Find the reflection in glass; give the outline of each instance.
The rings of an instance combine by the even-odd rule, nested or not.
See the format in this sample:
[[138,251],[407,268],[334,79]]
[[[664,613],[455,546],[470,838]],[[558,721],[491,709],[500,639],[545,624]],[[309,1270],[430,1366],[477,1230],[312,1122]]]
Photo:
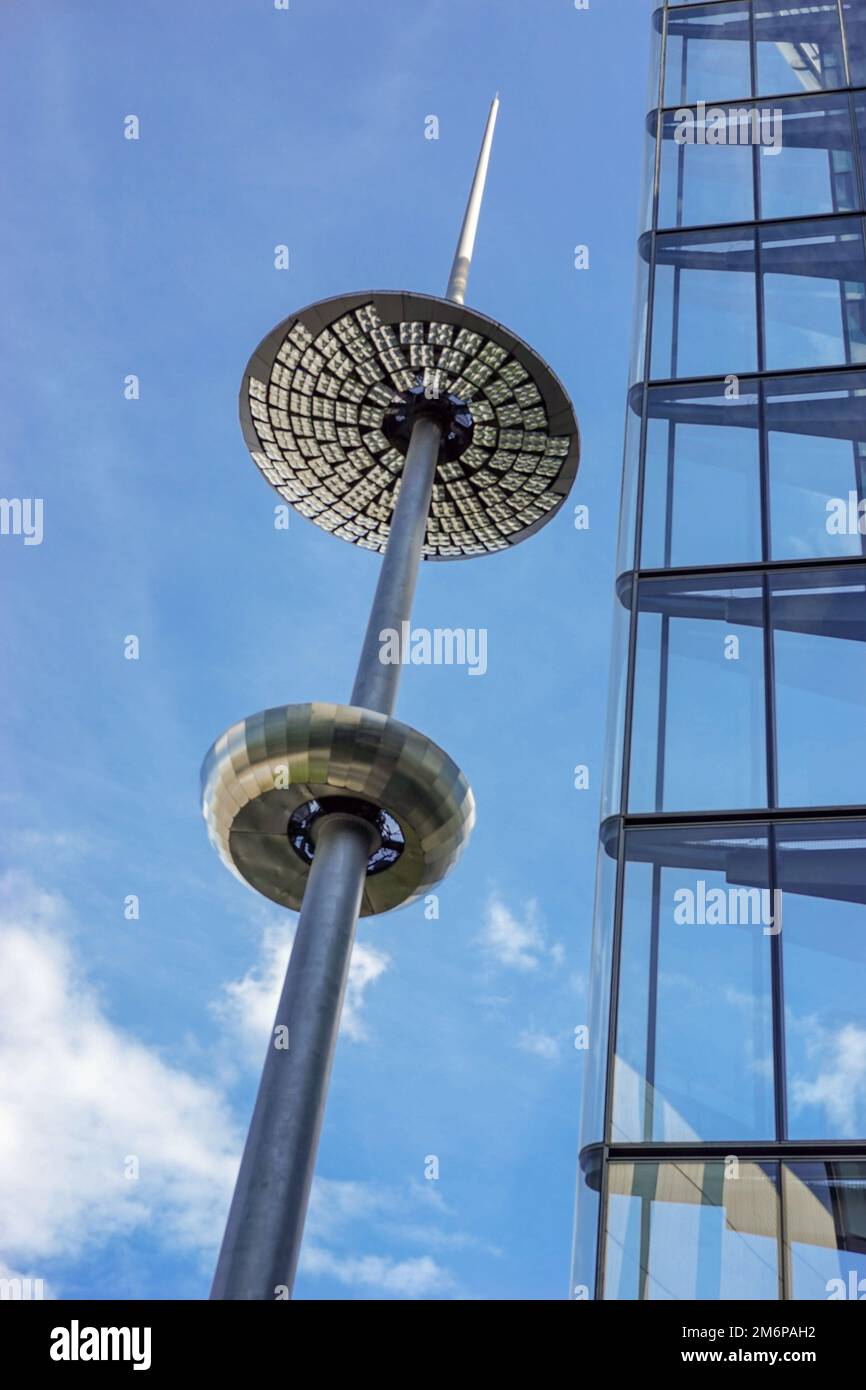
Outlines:
[[652,376],[657,379],[691,376],[708,376],[747,372],[757,368],[756,293],[755,270],[756,253],[754,228],[738,228],[725,232],[694,232],[661,236],[656,238],[656,269],[653,326]]
[[[594,1154],[582,1155],[578,1171],[578,1183],[572,1264],[572,1276],[571,1299],[576,1300],[586,1300],[595,1298],[595,1282],[599,1204],[599,1193],[601,1180],[600,1163],[593,1161]],[[589,1167],[589,1173],[584,1168],[585,1162]]]
[[862,555],[866,541],[866,373],[849,373],[783,378],[765,383],[764,391],[769,469],[771,552],[773,559]]
[[857,566],[834,570],[792,571],[771,575],[771,615],[774,643],[776,730],[779,804],[783,806],[824,806],[862,803],[864,796],[864,769],[866,765],[866,567]]
[[762,595],[754,582],[720,574],[702,578],[645,580],[640,583],[630,776],[629,810],[636,811],[736,809],[766,805],[766,773]]
[[633,321],[632,320],[630,382],[635,383],[645,379],[646,342],[648,314],[649,266],[645,257],[639,254],[637,264]]
[[[699,112],[692,113],[693,118],[684,123],[675,111],[663,116],[663,143],[661,160],[658,226],[662,228],[752,220],[755,216],[753,189],[753,157],[750,145],[736,143],[726,138],[724,143],[707,143],[707,136],[714,137],[713,118],[698,119]],[[739,133],[736,125],[724,134]],[[683,132],[690,137],[683,141]]]
[[781,111],[781,119],[777,127],[780,146],[777,152],[761,154],[758,162],[761,194],[761,217],[772,218],[836,213],[857,210],[861,203],[854,170],[853,141],[848,96],[823,97],[819,96],[766,104],[762,109],[769,112]]
[[701,6],[668,17],[665,83],[665,105],[673,107],[692,104],[702,100],[746,96],[751,92],[749,7],[746,3],[726,3]]
[[784,957],[789,1138],[797,1139],[859,1139],[866,1136],[866,821],[839,821],[780,826],[776,833],[778,886],[782,894],[782,941]]
[[654,111],[647,119],[647,135],[645,143],[642,185],[642,206],[640,227],[642,232],[646,231],[653,226],[655,178],[656,126],[658,118]]
[[834,89],[846,85],[841,35],[836,0],[810,0],[810,4],[799,0],[755,0],[755,35],[757,51],[758,95]]
[[[864,161],[866,161],[866,93],[861,91],[853,93],[854,116],[856,129],[859,143],[861,171],[863,171]],[[864,82],[866,82],[866,70],[864,70]],[[866,13],[863,20],[866,21]]]
[[[756,562],[761,559],[760,421],[759,396],[761,392],[769,476],[771,557],[778,560],[866,554],[866,372],[851,372],[770,378],[763,385],[744,377],[734,387],[727,381],[650,388],[648,396],[641,560],[642,569]],[[635,449],[640,393],[632,391],[629,415]],[[629,474],[627,497],[631,526],[633,475]],[[626,568],[626,550],[621,550],[619,572]]]
[[694,565],[743,563],[761,560],[761,503],[757,384],[741,381],[736,395],[725,382],[679,387],[657,387],[649,392],[643,507],[642,568],[684,567]]
[[726,1180],[726,1165],[719,1161],[673,1163],[613,1162],[609,1165],[608,1194],[605,1227],[605,1298],[612,1300],[774,1300],[779,1298],[777,1164],[740,1161],[736,1180]]
[[767,828],[754,826],[732,834],[720,826],[631,830],[627,835],[620,980],[611,1141],[615,1142],[773,1139],[775,1135],[773,1088],[770,946],[775,920],[774,904],[769,892]]
[[622,485],[617,550],[617,575],[635,567],[636,529],[636,512],[640,457],[642,388],[638,387],[632,393],[630,407],[627,411]]
[[861,0],[841,0],[844,17],[851,86],[866,86],[866,15]]
[[866,1162],[790,1162],[783,1167],[783,1196],[790,1253],[791,1297],[796,1300],[861,1300],[866,1298]]
[[624,581],[626,596],[625,602],[619,593],[614,597],[609,692],[606,724],[605,763],[602,797],[602,817],[620,813],[622,802],[622,776],[629,637],[631,612],[630,592],[634,581],[630,577]]
[[787,224],[760,227],[761,261],[765,315],[765,355],[767,368],[808,367],[861,362],[866,360],[866,255],[860,218]]
[[592,940],[592,986],[590,995],[589,1046],[586,1050],[581,1130],[581,1148],[603,1139],[611,966],[617,865],[617,838],[615,834],[607,843],[599,847],[597,864],[595,910]]

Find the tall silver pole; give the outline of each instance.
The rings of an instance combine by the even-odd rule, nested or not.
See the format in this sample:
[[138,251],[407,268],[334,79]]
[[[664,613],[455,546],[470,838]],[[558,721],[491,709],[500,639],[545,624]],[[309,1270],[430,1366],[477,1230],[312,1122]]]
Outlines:
[[[267,1300],[292,1289],[299,1255],[369,854],[371,831],[367,824],[347,816],[335,815],[322,818],[287,973],[241,1164],[211,1293],[212,1300]],[[380,632],[387,627],[401,632],[401,623],[410,616],[442,433],[438,422],[421,417],[414,426],[350,703],[390,715],[395,704],[401,666],[380,662]],[[274,1046],[280,1027],[288,1029],[288,1049]]]
[[499,94],[497,93],[491,105],[458,243],[445,297],[463,305],[474,248],[486,180],[494,132],[499,106]]
[[[366,822],[339,813],[321,818],[288,968],[252,1117],[210,1296],[222,1300],[270,1300],[291,1295],[298,1261],[365,877],[374,833]],[[441,424],[422,414],[414,423],[350,703],[390,716],[395,706],[401,665],[381,663],[381,631],[392,628],[401,634],[401,624],[410,618],[442,436]],[[446,296],[462,304],[472,256],[498,104],[498,93],[491,107]],[[286,1028],[288,1047],[276,1046],[283,1038]]]
[[371,827],[354,818],[335,815],[322,818],[289,964],[269,1045],[211,1292],[212,1300],[272,1300],[290,1295],[294,1281],[321,1128],[368,857],[371,851]]
[[380,633],[389,628],[401,634],[401,623],[410,616],[427,522],[441,439],[441,427],[434,419],[421,417],[414,424],[393,516],[351,698],[351,704],[390,715],[395,707],[401,668],[400,664],[383,664],[380,659],[381,644]]

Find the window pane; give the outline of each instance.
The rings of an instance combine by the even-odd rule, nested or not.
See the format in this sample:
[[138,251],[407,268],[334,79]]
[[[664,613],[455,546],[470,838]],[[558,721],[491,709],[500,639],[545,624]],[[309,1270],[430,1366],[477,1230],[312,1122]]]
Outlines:
[[750,827],[733,838],[720,826],[630,831],[627,839],[613,1115],[612,1142],[773,1139],[774,1134],[772,1019],[770,948],[775,915],[769,889],[767,833],[763,827]]
[[648,313],[649,263],[651,234],[647,234],[641,239],[637,264],[635,293],[631,340],[631,356],[630,383],[642,382],[645,378],[646,368],[646,340]]
[[641,415],[643,399],[643,387],[637,386],[630,392],[627,406],[623,472],[617,550],[617,575],[634,568],[636,544],[636,509],[641,433]]
[[864,299],[866,295],[866,260],[860,219],[855,218],[767,227],[760,230],[766,330],[766,365],[768,369],[832,365],[866,361],[866,323],[864,319]]
[[697,386],[655,388],[649,392],[641,563],[642,568],[739,563],[761,560],[761,514],[758,409],[754,383],[740,382],[736,397],[725,382]]
[[734,229],[725,236],[717,232],[696,232],[657,237],[653,330],[652,375],[657,379],[685,376],[708,376],[752,372],[757,366],[755,255],[754,229]]
[[843,0],[842,8],[844,12],[850,74],[850,79],[853,86],[866,86],[866,15],[861,0]]
[[626,693],[631,611],[631,588],[633,580],[630,574],[618,584],[614,602],[605,742],[605,760],[602,799],[602,817],[620,813],[622,800],[622,781]]
[[771,577],[771,610],[774,635],[779,803],[783,806],[828,806],[863,802],[866,759],[866,568],[858,567],[807,573],[785,572]]
[[726,1180],[723,1161],[669,1163],[610,1163],[606,1223],[604,1298],[611,1300],[774,1300],[779,1298],[778,1261],[778,1212],[777,1165],[741,1161],[736,1179]]
[[669,16],[665,76],[665,106],[676,106],[695,103],[701,100],[724,99],[750,95],[749,8],[743,3],[703,6]]
[[641,232],[649,230],[653,225],[656,148],[656,130],[659,117],[654,110],[647,118],[646,124],[647,132],[645,144],[642,190],[642,203],[640,227]]
[[[664,116],[658,226],[667,228],[703,224],[738,222],[755,218],[752,147],[746,142],[738,144],[739,128],[721,123],[718,115],[699,118],[697,112],[669,113]],[[715,141],[721,129],[725,135],[722,142]]]
[[783,1191],[791,1259],[792,1298],[796,1300],[863,1300],[866,1295],[866,1162],[802,1162],[786,1164],[783,1169]]
[[634,811],[738,809],[766,805],[764,679],[761,590],[724,574],[700,579],[644,580],[639,587],[638,646],[635,682],[629,808]]
[[853,145],[849,102],[847,97],[812,97],[784,101],[762,107],[772,122],[776,145],[766,145],[759,159],[762,218],[774,218],[852,211],[861,207],[854,171]]
[[585,1054],[585,1060],[581,1131],[581,1147],[601,1141],[604,1133],[605,1090],[608,1048],[608,1031],[618,847],[617,835],[615,831],[599,845],[597,864],[591,963],[591,991],[589,1003],[589,1046]]
[[587,1154],[582,1154],[579,1168],[572,1268],[571,1299],[585,1300],[594,1298],[598,1226],[600,1178],[600,1162],[596,1151],[591,1151]]
[[767,94],[834,89],[845,85],[843,53],[836,0],[761,0],[755,0],[755,29],[757,49],[758,94]]
[[866,373],[851,373],[785,378],[765,384],[765,412],[769,459],[772,557],[779,559],[863,554],[866,543]]
[[818,822],[777,829],[777,882],[782,895],[782,945],[784,961],[789,1132],[792,1139],[859,1139],[866,1135],[866,821],[849,822]]
[[[853,93],[855,121],[859,143],[861,166],[866,167],[866,95],[862,92]],[[864,74],[862,81],[866,82],[866,66],[864,66]],[[866,13],[864,13],[864,21],[866,21]],[[866,27],[863,32],[866,34]]]

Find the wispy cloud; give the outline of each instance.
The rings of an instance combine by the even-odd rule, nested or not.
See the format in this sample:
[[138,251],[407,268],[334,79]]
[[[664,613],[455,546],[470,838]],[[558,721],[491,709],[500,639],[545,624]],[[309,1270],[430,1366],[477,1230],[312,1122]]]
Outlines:
[[[287,920],[267,923],[262,934],[258,961],[239,979],[227,983],[212,1007],[215,1014],[225,1026],[243,1040],[251,1063],[260,1063],[264,1045],[273,1023],[294,936],[294,927]],[[362,1016],[366,992],[389,968],[390,956],[365,942],[355,942],[341,1023],[341,1032],[355,1042],[367,1038],[367,1032]]]
[[482,930],[479,940],[488,957],[500,965],[524,972],[535,971],[545,960],[558,967],[564,958],[563,948],[559,943],[547,944],[538,905],[534,899],[527,902],[520,916],[506,905],[498,894],[493,892],[486,903]]
[[[437,1257],[470,1249],[495,1257],[502,1255],[498,1248],[460,1227],[456,1217],[442,1197],[435,1181],[415,1181],[400,1185],[318,1178],[313,1185],[307,1228],[307,1238],[301,1258],[301,1272],[312,1279],[326,1277],[368,1293],[376,1290],[381,1296],[410,1298],[460,1295],[458,1279]],[[378,1247],[377,1253],[357,1253],[366,1246]],[[385,1244],[388,1254],[378,1253]]]
[[522,1050],[545,1060],[553,1062],[558,1061],[560,1056],[560,1045],[556,1037],[533,1029],[526,1029],[521,1032],[517,1041],[517,1046]]
[[788,1023],[806,1034],[806,1055],[816,1068],[812,1076],[800,1075],[794,1077],[791,1089],[795,1110],[815,1105],[822,1109],[831,1131],[843,1137],[861,1134],[866,1115],[866,1030],[851,1021],[835,1030],[824,1027],[814,1018]]
[[408,1299],[426,1297],[449,1292],[454,1288],[454,1278],[430,1256],[395,1259],[383,1256],[339,1256],[314,1245],[306,1245],[300,1266],[306,1275],[328,1275],[343,1284],[361,1290],[376,1290],[382,1293]]

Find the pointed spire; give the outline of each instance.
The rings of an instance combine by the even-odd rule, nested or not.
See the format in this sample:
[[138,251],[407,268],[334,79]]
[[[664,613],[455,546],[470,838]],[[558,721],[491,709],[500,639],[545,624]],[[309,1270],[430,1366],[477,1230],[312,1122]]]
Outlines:
[[497,91],[490,108],[483,139],[446,292],[446,298],[463,305],[474,247],[499,104],[499,95]]

